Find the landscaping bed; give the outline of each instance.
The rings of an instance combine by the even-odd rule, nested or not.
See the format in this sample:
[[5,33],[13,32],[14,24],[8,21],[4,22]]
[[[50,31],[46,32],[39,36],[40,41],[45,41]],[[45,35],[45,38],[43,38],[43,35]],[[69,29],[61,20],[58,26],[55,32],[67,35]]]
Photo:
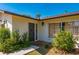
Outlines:
[[40,47],[40,48],[37,49],[33,51],[26,54],[27,55],[79,55],[79,49],[77,49],[71,53],[67,53],[69,52],[63,50],[59,50],[55,48],[53,48],[53,47],[48,49]]
[[6,53],[10,53],[20,50],[24,48],[26,48],[30,46],[30,42],[27,36],[27,33],[25,33],[21,35],[20,35],[19,31],[9,32],[11,31],[7,28],[0,28],[0,52]]
[[39,47],[39,48],[33,51],[26,54],[27,55],[44,55],[49,51],[47,50],[51,47],[47,45],[51,45],[49,43],[42,41],[36,41],[32,43],[34,44],[32,45],[35,45]]
[[[71,52],[68,52],[64,50],[58,49],[54,47],[50,46],[52,45],[48,43],[46,42],[41,41],[37,41],[33,43],[38,46],[39,46],[39,48],[33,51],[26,54],[27,55],[79,55],[79,49],[77,48],[73,49],[75,50]],[[46,48],[45,45],[47,46],[47,44],[49,44],[49,46],[47,47]]]

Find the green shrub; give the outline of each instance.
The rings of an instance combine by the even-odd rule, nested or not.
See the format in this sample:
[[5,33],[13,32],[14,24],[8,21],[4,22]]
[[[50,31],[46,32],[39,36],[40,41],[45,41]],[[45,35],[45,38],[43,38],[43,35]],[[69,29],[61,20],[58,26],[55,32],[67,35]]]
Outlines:
[[6,39],[5,43],[9,45],[15,45],[16,43],[16,41],[14,39],[10,38],[8,39]]
[[20,40],[19,45],[20,43],[22,47],[25,47],[30,46],[30,41],[29,41],[27,33],[25,33],[20,36]]
[[27,35],[27,33],[25,33],[22,35],[22,39],[20,39],[24,42],[28,40]]
[[9,29],[5,28],[0,28],[0,42],[4,42],[6,39],[10,38],[10,33]]
[[22,46],[20,45],[16,45],[14,46],[13,47],[13,51],[16,51],[22,49]]
[[21,39],[20,40],[24,43],[28,41],[29,41],[28,38],[27,33],[25,33],[21,35]]
[[[27,33],[25,33],[23,35],[19,35],[19,32],[15,31],[11,33],[10,32],[9,29],[3,28],[0,29],[0,51],[4,52],[4,53],[10,53],[10,52],[13,52],[22,49],[22,48],[26,48],[26,47],[30,46],[30,41],[28,40]],[[21,37],[22,37],[22,38]],[[20,39],[21,38],[21,39]]]
[[50,47],[49,46],[47,43],[45,46],[46,49]]
[[2,43],[0,43],[0,52],[3,52],[4,47]]
[[17,44],[19,41],[20,37],[19,32],[15,31],[11,33],[13,34],[12,35],[11,38],[15,40]]
[[4,43],[2,43],[2,48],[1,47],[0,49],[2,49],[2,51],[2,52],[7,53],[14,51],[13,50],[13,49],[15,42],[14,40],[9,38],[10,39],[6,39]]
[[15,40],[11,39],[6,39],[6,41],[2,44],[1,45],[0,51],[5,52],[3,53],[8,53],[13,52],[17,50],[20,50],[22,48],[20,44],[16,44]]
[[63,32],[58,33],[55,37],[52,42],[52,45],[57,48],[66,50],[66,51],[70,52],[74,49],[75,45],[74,44],[73,35],[69,32],[61,31]]
[[0,43],[0,51],[4,53],[7,53],[11,51],[11,47],[13,47],[8,44],[4,43],[2,43],[4,44]]

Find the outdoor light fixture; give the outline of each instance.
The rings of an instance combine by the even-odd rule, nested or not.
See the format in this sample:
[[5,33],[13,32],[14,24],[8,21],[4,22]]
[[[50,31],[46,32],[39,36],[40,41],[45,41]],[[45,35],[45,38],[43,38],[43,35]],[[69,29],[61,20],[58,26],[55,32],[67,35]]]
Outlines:
[[44,24],[44,22],[42,22],[42,27]]

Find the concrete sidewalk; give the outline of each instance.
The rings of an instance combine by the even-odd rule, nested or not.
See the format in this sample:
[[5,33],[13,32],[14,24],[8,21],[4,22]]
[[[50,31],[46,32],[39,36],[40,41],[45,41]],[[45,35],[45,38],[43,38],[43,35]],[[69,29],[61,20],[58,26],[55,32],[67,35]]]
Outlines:
[[0,52],[0,55],[23,55],[35,50],[36,49],[40,48],[37,46],[32,45],[32,46],[29,47],[19,51],[12,53],[6,54],[2,54],[4,53]]

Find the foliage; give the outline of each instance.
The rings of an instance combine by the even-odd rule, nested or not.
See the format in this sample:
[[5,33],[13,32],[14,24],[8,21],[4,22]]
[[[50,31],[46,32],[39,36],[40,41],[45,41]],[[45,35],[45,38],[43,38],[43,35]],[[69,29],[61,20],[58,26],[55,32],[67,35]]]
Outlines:
[[0,42],[4,43],[3,42],[7,39],[10,38],[10,33],[9,29],[5,28],[0,28]]
[[20,38],[19,32],[18,31],[14,31],[13,33],[12,31],[12,35],[11,38],[15,40],[16,43],[18,43]]
[[[24,35],[19,35],[19,32],[15,31],[11,33],[10,32],[9,30],[5,28],[1,28],[0,33],[0,40],[3,40],[1,41],[0,42],[0,51],[5,52],[3,53],[8,53],[19,50],[23,48],[25,48],[31,45],[30,44],[30,43],[27,37],[27,33],[22,34]],[[3,37],[3,35],[4,35],[4,36]],[[21,39],[20,40],[20,38],[21,38]]]
[[50,47],[49,46],[47,43],[45,46],[46,49]]
[[75,43],[73,37],[73,35],[69,32],[61,31],[63,32],[61,32],[57,34],[52,42],[52,45],[57,48],[66,50],[66,51],[70,52],[74,49],[75,45],[74,46]]
[[5,53],[13,52],[14,51],[15,41],[12,39],[5,39],[7,40],[3,43],[0,43],[0,51],[4,52]]
[[27,33],[23,33],[20,37],[19,44],[20,44],[24,45],[21,47],[25,47],[30,45],[30,41],[29,41]]

